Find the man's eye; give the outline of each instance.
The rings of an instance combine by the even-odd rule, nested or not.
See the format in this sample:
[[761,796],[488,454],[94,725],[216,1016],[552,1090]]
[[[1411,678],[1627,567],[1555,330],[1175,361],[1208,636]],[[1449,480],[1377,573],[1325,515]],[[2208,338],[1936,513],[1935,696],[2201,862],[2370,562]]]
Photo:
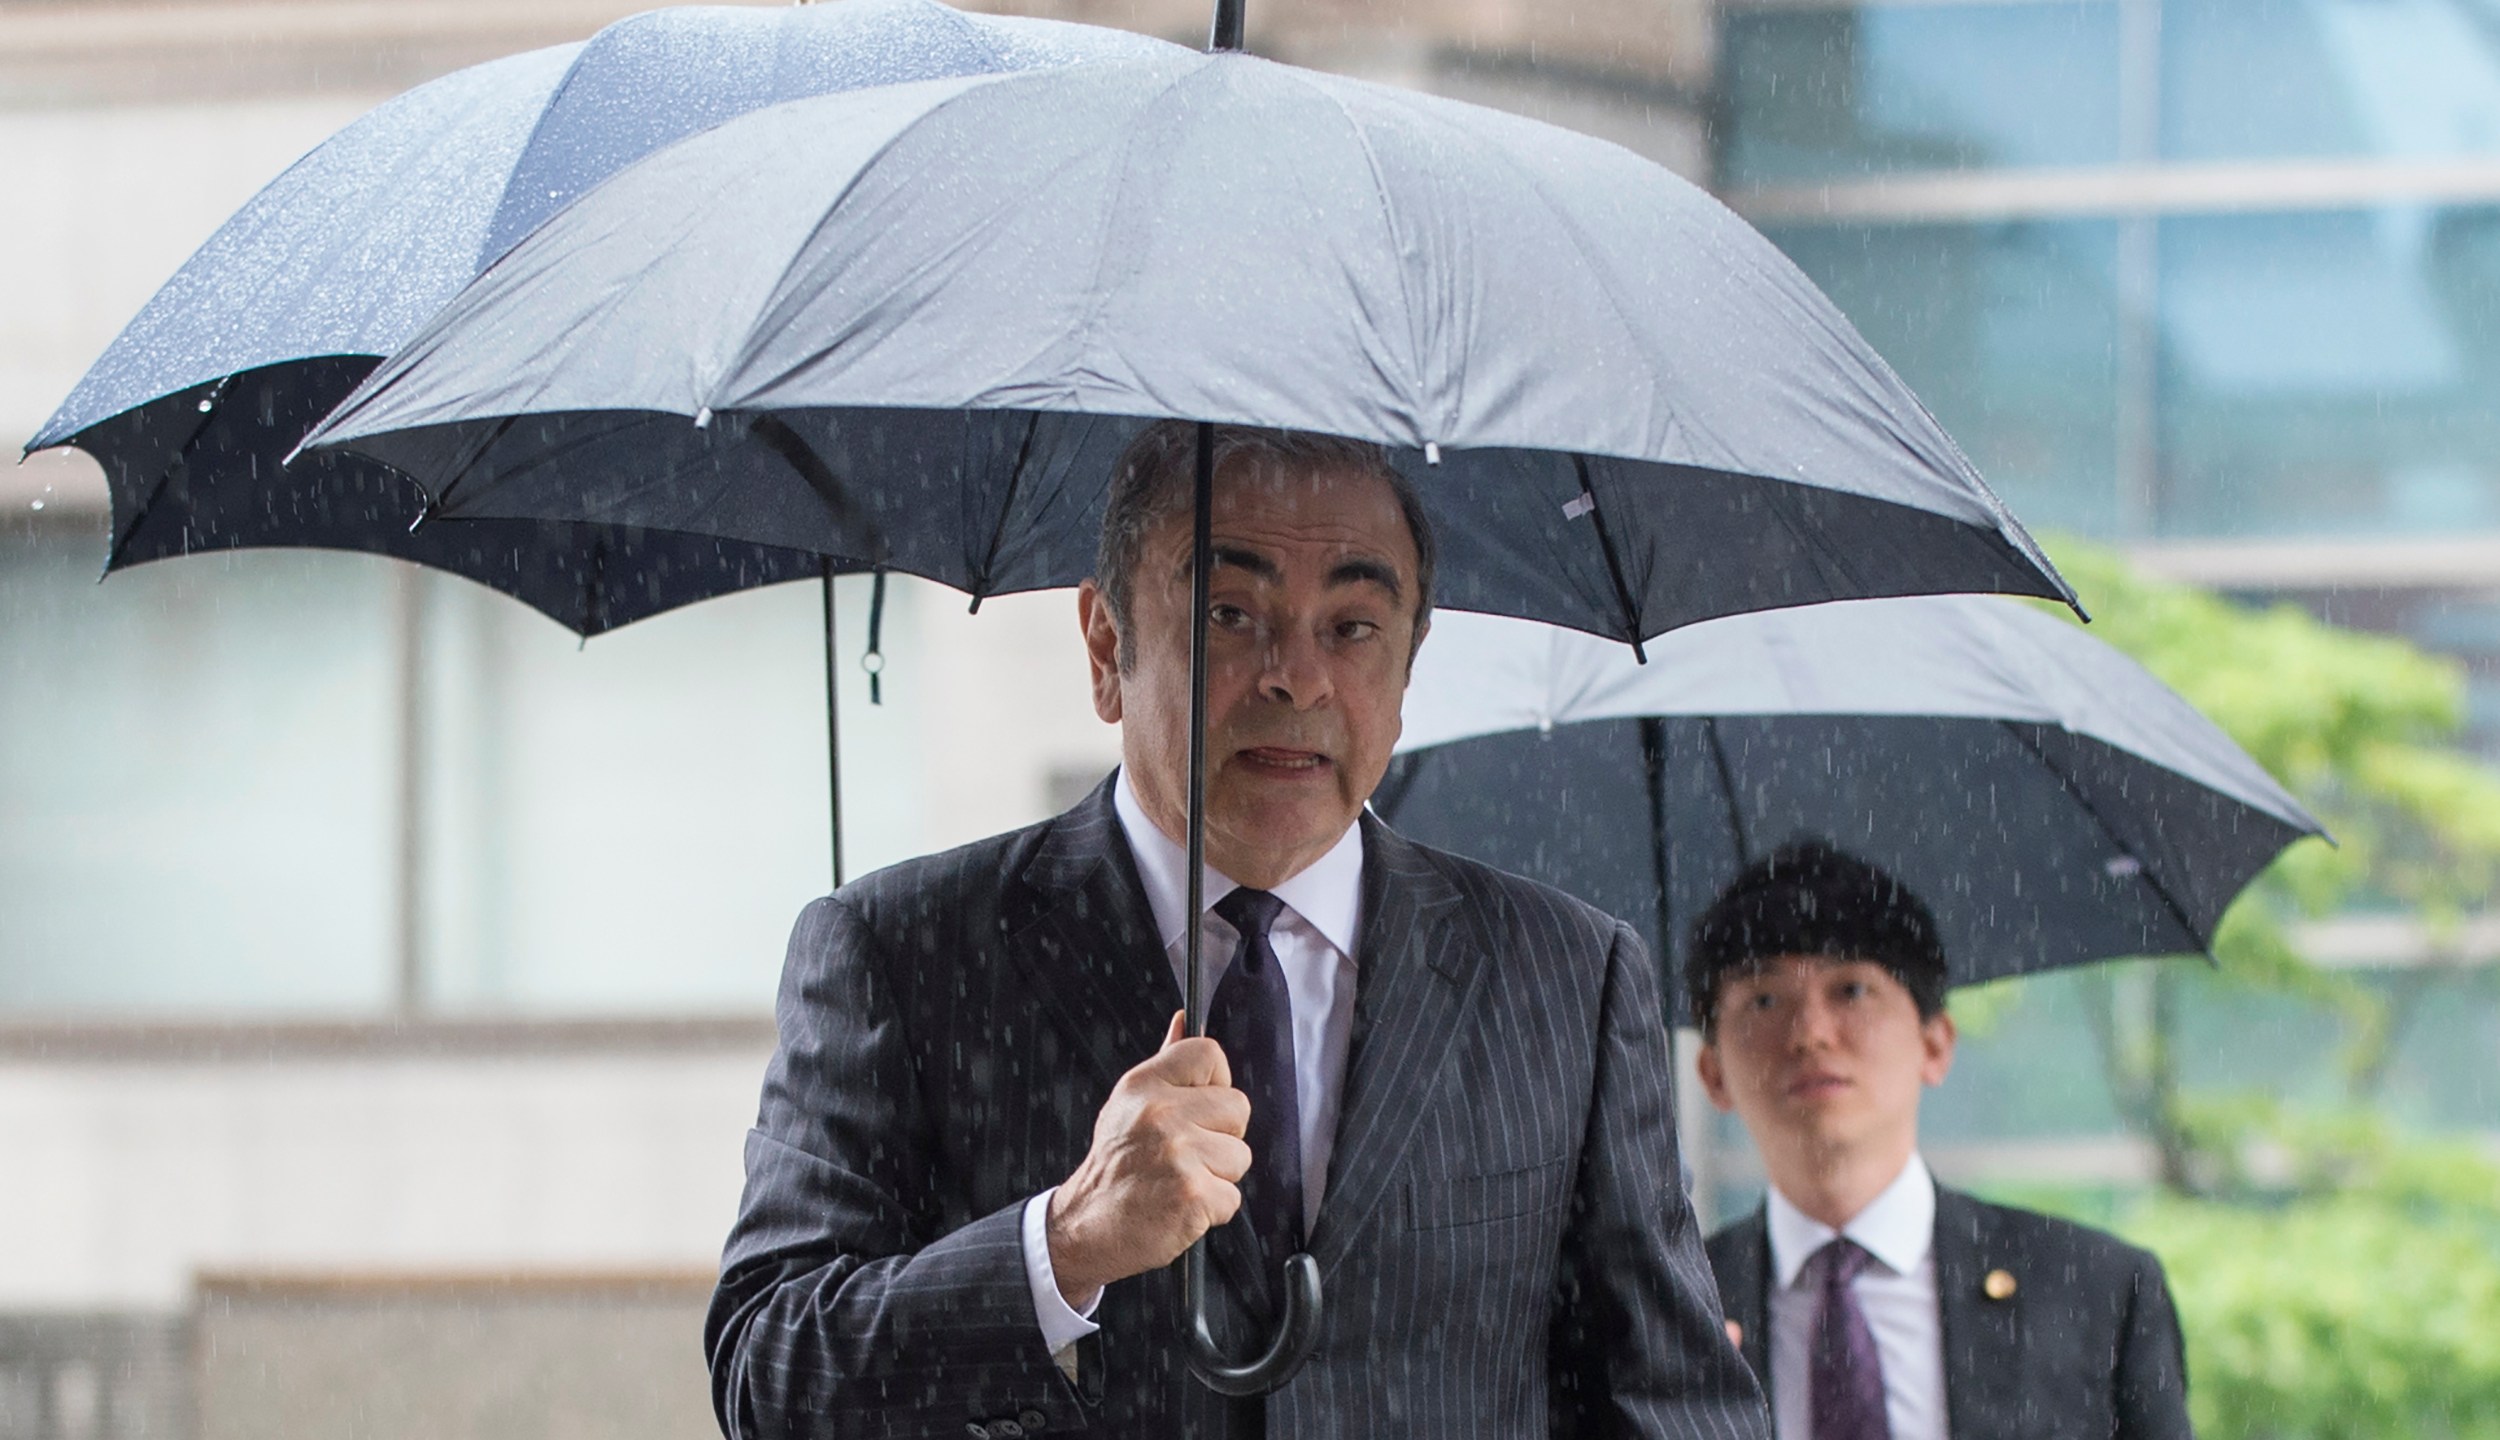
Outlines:
[[1246,625],[1251,621],[1247,611],[1238,606],[1220,603],[1209,606],[1209,623],[1217,628],[1235,629]]
[[1367,640],[1378,634],[1381,628],[1378,623],[1365,620],[1341,622],[1337,628],[1339,638],[1348,641]]
[[1758,993],[1747,998],[1745,1002],[1747,1008],[1757,1011],[1766,1011],[1772,1008],[1776,1003],[1775,997],[1767,993]]

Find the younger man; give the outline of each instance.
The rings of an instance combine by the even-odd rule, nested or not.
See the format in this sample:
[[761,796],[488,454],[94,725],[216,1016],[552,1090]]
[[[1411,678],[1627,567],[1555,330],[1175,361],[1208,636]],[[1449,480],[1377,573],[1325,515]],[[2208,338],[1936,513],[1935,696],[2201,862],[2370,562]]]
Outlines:
[[1796,844],[1745,871],[1698,922],[1685,982],[1704,1037],[1698,1073],[1714,1105],[1742,1117],[1771,1180],[1765,1208],[1719,1232],[1707,1245],[1732,1334],[1771,1396],[1778,1440],[2187,1439],[2181,1334],[2157,1260],[2100,1232],[1938,1188],[1916,1150],[1921,1092],[1945,1079],[1957,1035],[1945,1008],[1946,962],[1926,906],[1883,871],[1821,844]]

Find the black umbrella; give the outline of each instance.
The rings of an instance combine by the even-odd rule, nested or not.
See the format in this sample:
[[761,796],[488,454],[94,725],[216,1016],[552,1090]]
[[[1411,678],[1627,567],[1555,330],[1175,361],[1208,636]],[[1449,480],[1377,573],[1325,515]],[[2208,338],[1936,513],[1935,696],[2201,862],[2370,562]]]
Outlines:
[[1791,838],[1817,838],[1885,868],[1931,906],[1957,985],[2116,957],[2207,951],[2224,909],[2284,847],[2322,827],[2214,724],[2133,661],[2069,623],[2014,603],[1976,596],[1845,603],[1720,620],[1681,631],[1652,647],[1649,666],[1573,632],[1481,615],[1443,615],[1419,656],[1398,755],[1373,804],[1405,833],[1555,885],[1641,926],[1672,981],[1693,919],[1743,868]]
[[[1987,588],[2064,597],[2063,583],[1922,407],[1803,276],[1717,202],[1658,167],[1600,141],[1498,113],[1240,55],[1240,4],[1226,0],[1210,53],[892,87],[762,110],[646,159],[556,216],[498,261],[325,421],[312,443],[361,452],[416,479],[436,515],[627,523],[851,556],[986,594],[1075,583],[1089,572],[1111,462],[1152,419],[1198,423],[1196,575],[1205,584],[1214,422],[1311,430],[1381,443],[1415,480],[1439,537],[1447,603],[1556,621],[1632,642],[1717,614],[1867,595]],[[1202,1250],[1191,1252],[1194,1369],[1226,1394],[1265,1392],[1289,1377],[1318,1331],[1318,1271],[1306,1255],[1289,1260],[1284,1329],[1260,1359],[1236,1364],[1210,1338]],[[1188,845],[1193,890],[1202,854],[1204,758],[1193,745]],[[1204,1031],[1203,968],[1192,926],[1186,986],[1191,1031]],[[1193,644],[1193,729],[1204,732],[1203,594]]]

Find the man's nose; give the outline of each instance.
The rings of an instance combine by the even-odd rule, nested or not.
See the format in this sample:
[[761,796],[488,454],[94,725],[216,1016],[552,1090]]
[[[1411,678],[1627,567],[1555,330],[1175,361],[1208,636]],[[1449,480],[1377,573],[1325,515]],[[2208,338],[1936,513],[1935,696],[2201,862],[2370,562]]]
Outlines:
[[1837,1041],[1839,1017],[1836,1010],[1817,996],[1809,995],[1794,1008],[1791,1033],[1792,1045],[1801,1050],[1828,1048]]
[[1296,626],[1271,633],[1263,650],[1259,687],[1262,697],[1300,709],[1310,709],[1326,700],[1331,692],[1331,683],[1321,646],[1306,628]]

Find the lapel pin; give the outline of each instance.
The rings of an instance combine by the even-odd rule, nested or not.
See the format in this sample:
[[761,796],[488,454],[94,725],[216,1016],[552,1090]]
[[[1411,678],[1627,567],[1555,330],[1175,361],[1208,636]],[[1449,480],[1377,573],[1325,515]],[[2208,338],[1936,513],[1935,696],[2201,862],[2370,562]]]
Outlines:
[[2017,1278],[2009,1271],[2001,1268],[1989,1271],[1983,1280],[1982,1291],[1992,1301],[2003,1301],[2011,1298],[2017,1291]]

